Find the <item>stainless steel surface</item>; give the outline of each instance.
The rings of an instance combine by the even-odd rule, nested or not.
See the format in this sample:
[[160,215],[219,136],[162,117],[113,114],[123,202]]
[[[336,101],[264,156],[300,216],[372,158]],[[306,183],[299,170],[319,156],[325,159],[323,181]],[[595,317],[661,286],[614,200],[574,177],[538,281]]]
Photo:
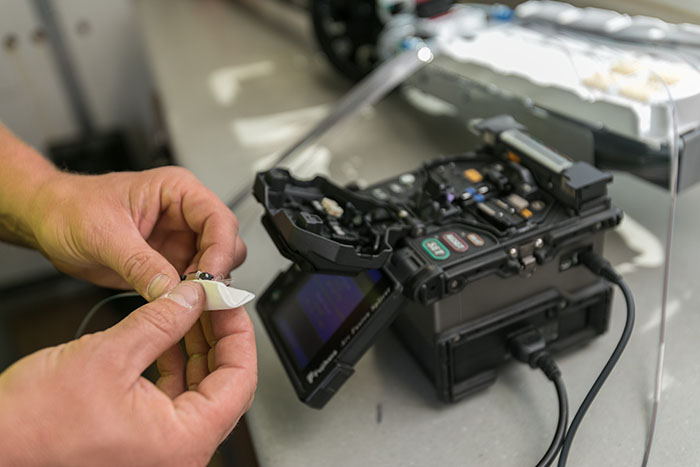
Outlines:
[[[141,0],[137,6],[154,74],[177,157],[225,201],[265,165],[322,117],[330,104],[340,99],[349,86],[333,74],[317,53],[302,13],[272,2],[194,2],[183,0]],[[521,364],[504,366],[494,386],[452,406],[439,403],[427,378],[391,333],[385,333],[357,366],[354,375],[323,411],[311,410],[299,402],[252,307],[248,307],[256,326],[259,361],[259,381],[256,399],[247,419],[262,466],[451,465],[516,466],[533,465],[546,449],[556,422],[556,396],[545,378]],[[624,273],[637,297],[638,325],[625,354],[585,418],[572,449],[569,466],[638,465],[642,458],[653,385],[656,343],[658,332],[668,195],[660,189],[623,174],[617,174],[611,195],[627,215],[622,227],[607,238],[607,256]],[[290,164],[299,174],[328,173],[340,182],[377,180],[417,165],[423,160],[469,147],[473,142],[464,127],[451,118],[420,111],[395,93],[298,157]],[[693,271],[697,270],[696,235],[700,220],[694,212],[700,197],[697,186],[679,196],[671,302],[668,315],[664,403],[658,419],[655,450],[649,465],[695,465],[699,464],[700,400],[696,389],[700,384],[697,335],[700,317],[691,307],[699,295]],[[236,285],[259,293],[288,262],[281,258],[259,223],[260,208],[248,202],[236,211],[248,249],[248,260],[234,275]],[[621,331],[625,305],[621,296],[616,294],[610,330],[606,335],[579,350],[558,356],[574,411],[609,356]]]

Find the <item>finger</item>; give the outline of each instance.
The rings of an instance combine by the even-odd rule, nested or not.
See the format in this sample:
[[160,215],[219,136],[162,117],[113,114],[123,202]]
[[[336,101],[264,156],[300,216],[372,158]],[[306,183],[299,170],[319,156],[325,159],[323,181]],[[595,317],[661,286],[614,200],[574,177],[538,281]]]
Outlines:
[[202,286],[190,281],[183,281],[165,296],[134,311],[119,323],[106,331],[106,341],[115,347],[115,354],[124,355],[124,366],[132,371],[137,376],[170,347],[176,344],[197,321],[203,309],[205,302],[205,295]]
[[236,242],[233,261],[233,265],[232,269],[234,269],[241,265],[245,261],[247,254],[247,248],[244,242],[240,236],[236,236]]
[[197,250],[196,243],[196,235],[189,230],[185,232],[179,231],[160,230],[160,226],[158,224],[150,236],[147,241],[150,246],[164,257],[180,273],[184,273],[191,262]]
[[202,254],[197,267],[201,270],[209,272],[216,276],[222,274],[227,274],[233,269],[234,257],[238,235],[238,223],[236,217],[221,201],[218,197],[194,179],[191,186],[185,188],[181,209],[187,225],[198,234],[198,251]]
[[157,360],[157,367],[160,375],[155,385],[162,390],[168,396],[173,399],[181,394],[185,391],[185,362],[182,350],[179,343],[172,346],[163,353]]
[[[205,338],[210,348],[214,348],[217,340],[217,338],[214,333],[213,328],[211,312],[206,312],[201,315],[200,321]],[[221,311],[227,312],[227,310],[218,310]]]
[[[247,249],[245,244],[241,238],[237,237],[235,242],[236,244],[230,268],[226,273],[218,276],[219,277],[228,277],[230,270],[235,269],[243,263],[247,255]],[[186,269],[186,271],[192,271],[199,270],[209,272],[209,269],[201,264],[201,259],[204,253],[203,251],[198,251],[194,258],[192,259],[191,263]]]
[[145,298],[150,301],[159,297],[176,285],[179,281],[179,277],[175,268],[161,255],[148,245],[139,232],[135,228],[120,232],[116,242],[109,248],[103,248],[103,260],[105,264],[113,269],[129,283],[138,292]]
[[243,308],[232,310],[218,311],[211,316],[215,336],[218,338],[214,350],[215,369],[200,383],[196,392],[186,392],[173,401],[177,409],[181,411],[190,424],[215,430],[221,435],[227,433],[251,404],[257,382],[257,364],[254,335],[251,321]]
[[187,362],[186,371],[186,380],[188,390],[196,390],[200,382],[209,374],[208,359],[210,348],[205,338],[200,321],[197,321],[185,336],[186,351],[189,357]]
[[213,327],[211,320],[211,312],[204,312],[200,318],[200,322],[202,326],[203,333],[205,337],[207,343],[211,350],[208,356],[208,366],[209,372],[214,371],[216,366],[214,349],[216,345],[217,339],[214,334]]

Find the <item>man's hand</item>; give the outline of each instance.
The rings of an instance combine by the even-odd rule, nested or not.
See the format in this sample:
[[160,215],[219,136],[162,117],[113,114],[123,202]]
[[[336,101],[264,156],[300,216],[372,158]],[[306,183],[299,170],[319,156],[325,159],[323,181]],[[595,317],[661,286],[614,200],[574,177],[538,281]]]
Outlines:
[[0,123],[0,239],[40,250],[62,271],[104,286],[119,288],[134,288],[150,302],[178,284],[181,273],[202,270],[218,276],[226,275],[244,260],[246,253],[245,246],[238,236],[238,226],[236,218],[217,196],[205,187],[187,169],[168,167],[136,173],[118,173],[96,176],[75,175],[60,172],[32,148],[19,140]]
[[[200,284],[183,282],[166,296],[136,310],[120,323],[104,332],[84,336],[79,340],[37,352],[17,362],[0,376],[0,451],[6,465],[173,465],[205,465],[217,447],[251,404],[257,379],[255,344],[251,323],[244,309],[212,312],[199,328],[199,317],[203,308],[204,294]],[[185,376],[183,369],[159,389],[140,375],[157,357],[177,343],[189,329],[198,330],[199,339],[190,338],[187,349],[191,356]],[[192,360],[195,352],[209,362],[204,368]],[[190,390],[184,389],[186,379]]]
[[104,286],[119,288],[133,288],[148,300],[153,300],[177,285],[181,273],[203,270],[217,276],[226,275],[245,259],[246,248],[238,234],[237,219],[216,196],[199,182],[189,171],[174,166],[135,173],[115,173],[97,176],[74,175],[57,172],[43,184],[31,201],[26,218],[37,247],[62,271]]

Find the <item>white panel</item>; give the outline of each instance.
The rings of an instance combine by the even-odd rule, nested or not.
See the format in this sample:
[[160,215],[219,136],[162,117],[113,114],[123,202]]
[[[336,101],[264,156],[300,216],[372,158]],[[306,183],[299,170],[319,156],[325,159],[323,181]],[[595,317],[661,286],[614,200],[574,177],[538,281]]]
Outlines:
[[150,100],[150,80],[132,0],[54,0],[54,6],[69,50],[96,126],[103,129],[118,126],[149,128],[151,123]]
[[[27,141],[42,149],[47,139],[57,139],[70,137],[77,129],[53,60],[49,44],[46,40],[35,40],[34,36],[40,29],[30,1],[0,0],[0,120]],[[10,37],[16,37],[16,46],[12,48],[6,47],[6,40]]]

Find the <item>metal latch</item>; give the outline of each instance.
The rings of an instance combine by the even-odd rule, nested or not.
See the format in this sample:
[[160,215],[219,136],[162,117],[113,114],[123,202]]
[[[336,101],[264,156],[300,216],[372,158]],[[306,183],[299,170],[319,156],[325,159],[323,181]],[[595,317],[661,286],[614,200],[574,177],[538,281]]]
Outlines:
[[537,261],[534,255],[535,251],[542,248],[544,246],[544,242],[540,237],[535,240],[517,247],[512,247],[508,252],[509,256],[513,259],[519,260],[520,266],[520,275],[527,277],[531,276],[534,272],[537,265]]

